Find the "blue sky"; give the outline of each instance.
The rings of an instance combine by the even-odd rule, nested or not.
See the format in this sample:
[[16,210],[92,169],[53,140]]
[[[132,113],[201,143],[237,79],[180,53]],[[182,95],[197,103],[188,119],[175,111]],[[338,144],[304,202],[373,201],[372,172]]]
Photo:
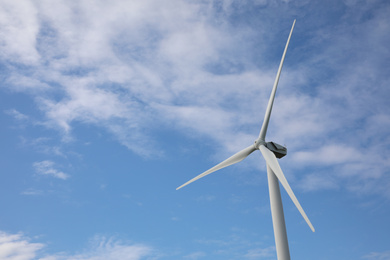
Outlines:
[[0,259],[85,260],[112,259],[276,259],[268,193],[265,162],[257,152],[243,162],[215,173],[178,191],[175,188],[252,143],[257,138],[282,52],[293,20],[297,20],[285,62],[266,139],[287,146],[289,153],[280,163],[287,179],[316,230],[313,234],[283,189],[282,194],[292,259],[347,259],[390,260],[390,171],[390,105],[390,46],[390,3],[386,1],[335,0],[325,1],[274,1],[268,0],[246,1],[153,1],[59,1],[1,0],[0,5],[0,156]]

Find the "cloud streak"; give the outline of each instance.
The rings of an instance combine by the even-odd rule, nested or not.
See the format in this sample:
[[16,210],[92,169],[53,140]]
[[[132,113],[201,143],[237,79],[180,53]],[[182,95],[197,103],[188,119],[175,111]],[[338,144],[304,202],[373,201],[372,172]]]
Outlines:
[[133,260],[150,259],[150,257],[155,257],[152,259],[158,259],[156,252],[149,246],[141,244],[135,244],[125,243],[119,240],[116,240],[112,238],[108,239],[104,237],[98,236],[91,240],[91,244],[89,248],[84,250],[84,252],[75,254],[68,254],[64,252],[56,254],[46,254],[45,256],[43,249],[47,246],[44,244],[31,242],[30,239],[21,234],[11,234],[0,231],[0,258],[6,260],[31,260],[35,259],[46,260],[118,260],[116,259]]
[[10,234],[0,231],[0,258],[6,260],[27,260],[34,259],[36,256],[38,251],[44,247],[44,244],[38,243],[33,243],[31,242],[21,234]]
[[46,175],[54,177],[60,179],[65,180],[69,178],[70,176],[67,174],[63,172],[58,170],[54,167],[55,165],[55,163],[51,161],[47,160],[43,160],[45,161],[35,162],[34,161],[33,166],[36,172],[37,173],[41,175]]
[[[42,125],[57,130],[64,141],[71,140],[77,123],[97,126],[112,134],[122,145],[143,156],[159,155],[163,149],[147,149],[163,145],[150,134],[162,126],[191,136],[207,138],[222,147],[226,153],[220,154],[221,158],[230,155],[254,140],[257,136],[282,49],[287,34],[272,30],[276,25],[288,32],[287,22],[271,19],[261,7],[288,13],[280,2],[266,2],[252,7],[266,18],[262,24],[256,24],[256,29],[241,23],[240,16],[250,17],[241,3],[234,1],[219,3],[172,1],[168,4],[152,0],[131,2],[113,1],[109,3],[97,2],[92,8],[87,0],[76,2],[24,1],[2,1],[0,28],[5,28],[0,36],[4,44],[0,45],[4,65],[4,86],[11,90],[30,94],[44,116],[40,120]],[[305,191],[336,187],[335,183],[346,182],[350,190],[357,190],[369,179],[384,189],[390,184],[384,177],[387,173],[390,116],[386,113],[390,95],[386,87],[390,81],[385,69],[390,65],[385,57],[389,55],[388,14],[389,6],[378,1],[374,4],[336,3],[346,11],[332,23],[320,26],[324,19],[310,16],[298,20],[287,59],[294,61],[294,66],[287,60],[280,83],[282,88],[278,93],[270,126],[269,137],[280,143],[286,143],[294,155],[286,162],[297,167],[334,167],[331,171],[340,170],[342,175],[331,174],[320,177],[317,172],[297,180],[305,182]],[[40,173],[64,179],[67,175],[49,166],[36,166]],[[289,9],[298,10],[303,4],[309,11],[315,4],[289,2]],[[301,42],[301,34],[312,33],[307,42]],[[299,22],[308,32],[299,31]],[[367,179],[367,172],[371,168],[372,176]],[[368,167],[361,164],[362,159],[368,162]]]

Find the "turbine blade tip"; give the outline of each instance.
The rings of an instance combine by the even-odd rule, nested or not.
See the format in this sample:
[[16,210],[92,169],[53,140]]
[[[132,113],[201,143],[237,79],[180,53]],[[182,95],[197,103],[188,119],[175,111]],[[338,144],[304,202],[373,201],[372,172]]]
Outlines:
[[176,188],[176,190],[178,190],[184,187],[190,183],[186,183]]

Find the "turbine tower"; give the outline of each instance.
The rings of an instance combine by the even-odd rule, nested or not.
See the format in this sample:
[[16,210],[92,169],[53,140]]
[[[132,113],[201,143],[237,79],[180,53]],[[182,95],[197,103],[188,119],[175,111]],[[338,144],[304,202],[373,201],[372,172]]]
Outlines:
[[177,190],[211,173],[236,163],[240,162],[256,150],[260,150],[266,162],[269,190],[271,210],[273,225],[276,248],[278,260],[290,260],[290,256],[287,236],[282,202],[279,185],[280,182],[299,211],[313,232],[316,231],[315,230],[296,197],[293,192],[284,175],[276,158],[281,158],[287,154],[287,149],[284,147],[274,142],[266,142],[265,139],[270,118],[276,91],[286,53],[295,24],[295,20],[294,20],[281,60],[273,87],[266,111],[263,123],[258,137],[252,145],[238,152],[224,161],[192,179],[176,189]]

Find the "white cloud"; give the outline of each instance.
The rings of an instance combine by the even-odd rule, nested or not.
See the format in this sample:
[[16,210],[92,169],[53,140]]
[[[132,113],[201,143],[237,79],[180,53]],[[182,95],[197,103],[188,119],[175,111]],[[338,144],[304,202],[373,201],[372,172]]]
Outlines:
[[108,239],[104,237],[97,236],[93,239],[91,247],[86,250],[82,253],[70,255],[63,253],[56,255],[52,255],[42,258],[42,260],[115,260],[120,259],[127,260],[131,260],[150,259],[149,256],[156,256],[156,254],[152,248],[148,246],[141,244],[128,244],[121,241],[116,241],[113,239]]
[[39,250],[41,250],[44,246],[44,244],[38,243],[33,243],[27,238],[26,238],[21,234],[10,234],[0,231],[0,259],[7,260],[31,260],[35,258]]
[[45,255],[42,249],[46,247],[46,244],[30,242],[32,240],[20,234],[10,234],[0,231],[0,259],[5,260],[31,260],[35,259],[46,260],[116,260],[120,259],[127,260],[158,259],[158,254],[149,246],[141,244],[127,243],[112,238],[110,239],[100,236],[96,236],[91,242],[90,248],[85,249],[82,253],[70,254],[63,252],[56,254]]
[[[0,231],[0,259],[5,260],[31,260],[35,259],[46,260],[116,260],[121,259],[126,260],[159,259],[164,255],[153,247],[143,244],[124,241],[113,237],[109,238],[102,236],[96,236],[91,239],[88,246],[83,249],[79,252],[74,253],[67,251],[55,253],[46,253],[50,250],[49,245],[42,243],[32,242],[31,239],[22,234],[11,234]],[[265,248],[260,248],[254,244],[236,235],[228,236],[227,240],[203,240],[197,242],[207,245],[212,245],[212,249],[210,252],[198,251],[183,255],[183,259],[201,259],[206,256],[211,255],[224,255],[238,259],[242,256],[249,259],[268,259],[275,256],[275,248],[272,246]],[[227,245],[229,249],[218,249],[218,247],[226,248]],[[248,246],[255,248],[247,250]]]
[[[246,73],[237,77],[215,75],[204,71],[204,66],[221,60],[220,52],[235,49],[230,43],[239,39],[239,30],[233,37],[228,28],[221,30],[208,21],[216,14],[205,2],[196,4],[174,1],[168,5],[155,1],[130,2],[114,1],[108,5],[102,2],[94,4],[92,9],[86,0],[73,4],[60,1],[54,5],[47,0],[38,3],[30,3],[34,7],[38,30],[35,43],[31,43],[31,48],[37,48],[41,62],[34,67],[34,72],[22,76],[17,67],[9,73],[8,80],[13,90],[26,91],[34,87],[39,92],[33,93],[40,108],[45,114],[44,125],[60,129],[64,136],[64,140],[69,140],[73,122],[80,122],[102,126],[115,135],[121,143],[136,152],[145,155],[154,151],[143,149],[152,143],[151,138],[145,138],[145,128],[153,127],[155,119],[161,118],[173,122],[194,118],[197,114],[207,116],[195,124],[187,123],[174,125],[180,128],[185,127],[194,128],[198,131],[209,122],[213,122],[222,114],[219,108],[210,104],[220,104],[226,95],[242,99],[251,95],[250,91],[244,95],[236,86],[244,81],[249,83],[252,92],[256,83],[264,81],[264,77],[252,76],[258,73]],[[212,132],[204,132],[211,137],[224,136],[217,130],[229,125],[233,116],[238,119],[244,118],[238,115],[231,115],[226,114],[220,121],[226,121]],[[171,115],[160,109],[164,106],[173,108]],[[191,114],[179,112],[189,109],[193,110]],[[15,10],[12,15],[21,15]],[[209,91],[215,88],[216,94]],[[5,53],[11,51],[5,48]],[[45,88],[48,84],[52,87]]]
[[5,113],[11,116],[17,120],[20,121],[24,121],[28,119],[28,116],[22,113],[15,109],[8,109],[10,110],[6,110]]
[[54,168],[55,164],[54,162],[48,160],[45,160],[40,162],[35,162],[34,161],[33,166],[38,174],[44,175],[48,175],[64,180],[68,179],[70,176],[67,174]]
[[336,178],[334,178],[324,175],[326,176],[319,174],[307,174],[309,175],[305,175],[299,183],[299,188],[300,188],[304,191],[312,191],[328,189],[334,189],[339,187],[339,185],[336,180]]
[[121,104],[118,96],[110,92],[77,84],[76,86],[71,86],[67,89],[69,98],[60,102],[55,103],[46,99],[45,104],[47,113],[47,117],[61,127],[67,134],[70,130],[70,122],[74,120],[84,121],[88,123],[94,123],[99,120],[105,121],[104,120],[124,117],[126,110],[125,104]]
[[43,193],[43,191],[41,190],[33,189],[31,188],[26,190],[20,193],[23,195],[33,196],[42,195]]
[[205,254],[210,257],[216,255],[218,259],[222,256],[228,259],[275,259],[276,255],[276,251],[274,246],[264,246],[262,242],[259,242],[258,239],[251,240],[247,237],[243,236],[242,230],[234,228],[232,230],[233,232],[228,236],[221,239],[203,239],[197,240],[197,243],[202,244],[203,248],[207,248],[211,251],[203,250]]
[[214,201],[216,198],[216,196],[212,195],[201,195],[203,196],[198,196],[200,197],[196,198],[196,201],[208,201],[206,202]]
[[39,60],[39,55],[35,48],[39,27],[37,13],[37,9],[31,1],[27,0],[15,1],[9,0],[1,1],[0,10],[0,37],[1,41],[0,48],[0,54],[3,59],[7,59],[16,62],[20,62],[29,65],[36,64]]
[[308,152],[305,151],[297,152],[293,155],[293,160],[299,163],[303,163],[307,165],[312,164],[316,164],[335,165],[348,163],[353,162],[359,162],[364,159],[364,155],[359,151],[352,147],[348,147],[344,144],[332,144],[320,147],[316,150],[311,150]]
[[250,250],[248,252],[245,256],[245,258],[252,259],[270,259],[275,257],[275,247],[271,246],[273,247],[263,248],[258,248]]
[[[239,18],[230,24],[230,14],[240,16],[250,4],[228,1],[215,5],[205,2],[170,1],[169,4],[153,0],[126,2],[122,1],[96,2],[92,7],[89,1],[70,2],[66,1],[24,1],[2,1],[0,5],[1,47],[2,58],[6,64],[4,74],[5,88],[31,94],[44,116],[40,120],[43,125],[58,129],[64,140],[70,140],[76,123],[92,124],[105,129],[121,143],[138,154],[148,156],[161,149],[147,149],[159,145],[149,134],[162,126],[171,128],[196,137],[206,137],[222,148],[218,160],[246,146],[256,138],[276,71],[278,60],[269,54],[275,52],[275,41],[284,43],[285,39],[280,32],[274,32],[281,22],[269,19],[270,15],[259,9],[259,17],[265,16],[254,30],[240,24]],[[386,56],[389,52],[388,17],[389,6],[359,5],[350,2],[341,21],[316,28],[309,26],[311,17],[296,23],[307,29],[311,37],[304,41],[297,41],[303,32],[295,31],[282,75],[268,134],[268,138],[287,145],[297,168],[338,166],[343,172],[339,175],[321,176],[322,187],[317,174],[301,178],[304,183],[311,183],[311,190],[333,187],[332,182],[338,179],[347,180],[350,190],[356,190],[347,178],[367,179],[367,170],[374,168],[370,177],[382,180],[387,166],[389,117],[384,111],[388,110],[388,78]],[[261,1],[260,5],[268,5],[267,13],[283,4]],[[303,3],[290,2],[289,7],[295,8]],[[61,172],[54,170],[50,174],[59,177]],[[362,163],[363,158],[368,161],[368,168]],[[369,151],[368,160],[365,151]]]
[[204,258],[203,257],[207,255],[203,252],[199,251],[196,252],[194,252],[185,256],[184,255],[184,259],[188,259],[193,260]]
[[363,259],[376,260],[386,260],[390,259],[390,251],[386,251],[382,252],[372,252],[362,257]]

